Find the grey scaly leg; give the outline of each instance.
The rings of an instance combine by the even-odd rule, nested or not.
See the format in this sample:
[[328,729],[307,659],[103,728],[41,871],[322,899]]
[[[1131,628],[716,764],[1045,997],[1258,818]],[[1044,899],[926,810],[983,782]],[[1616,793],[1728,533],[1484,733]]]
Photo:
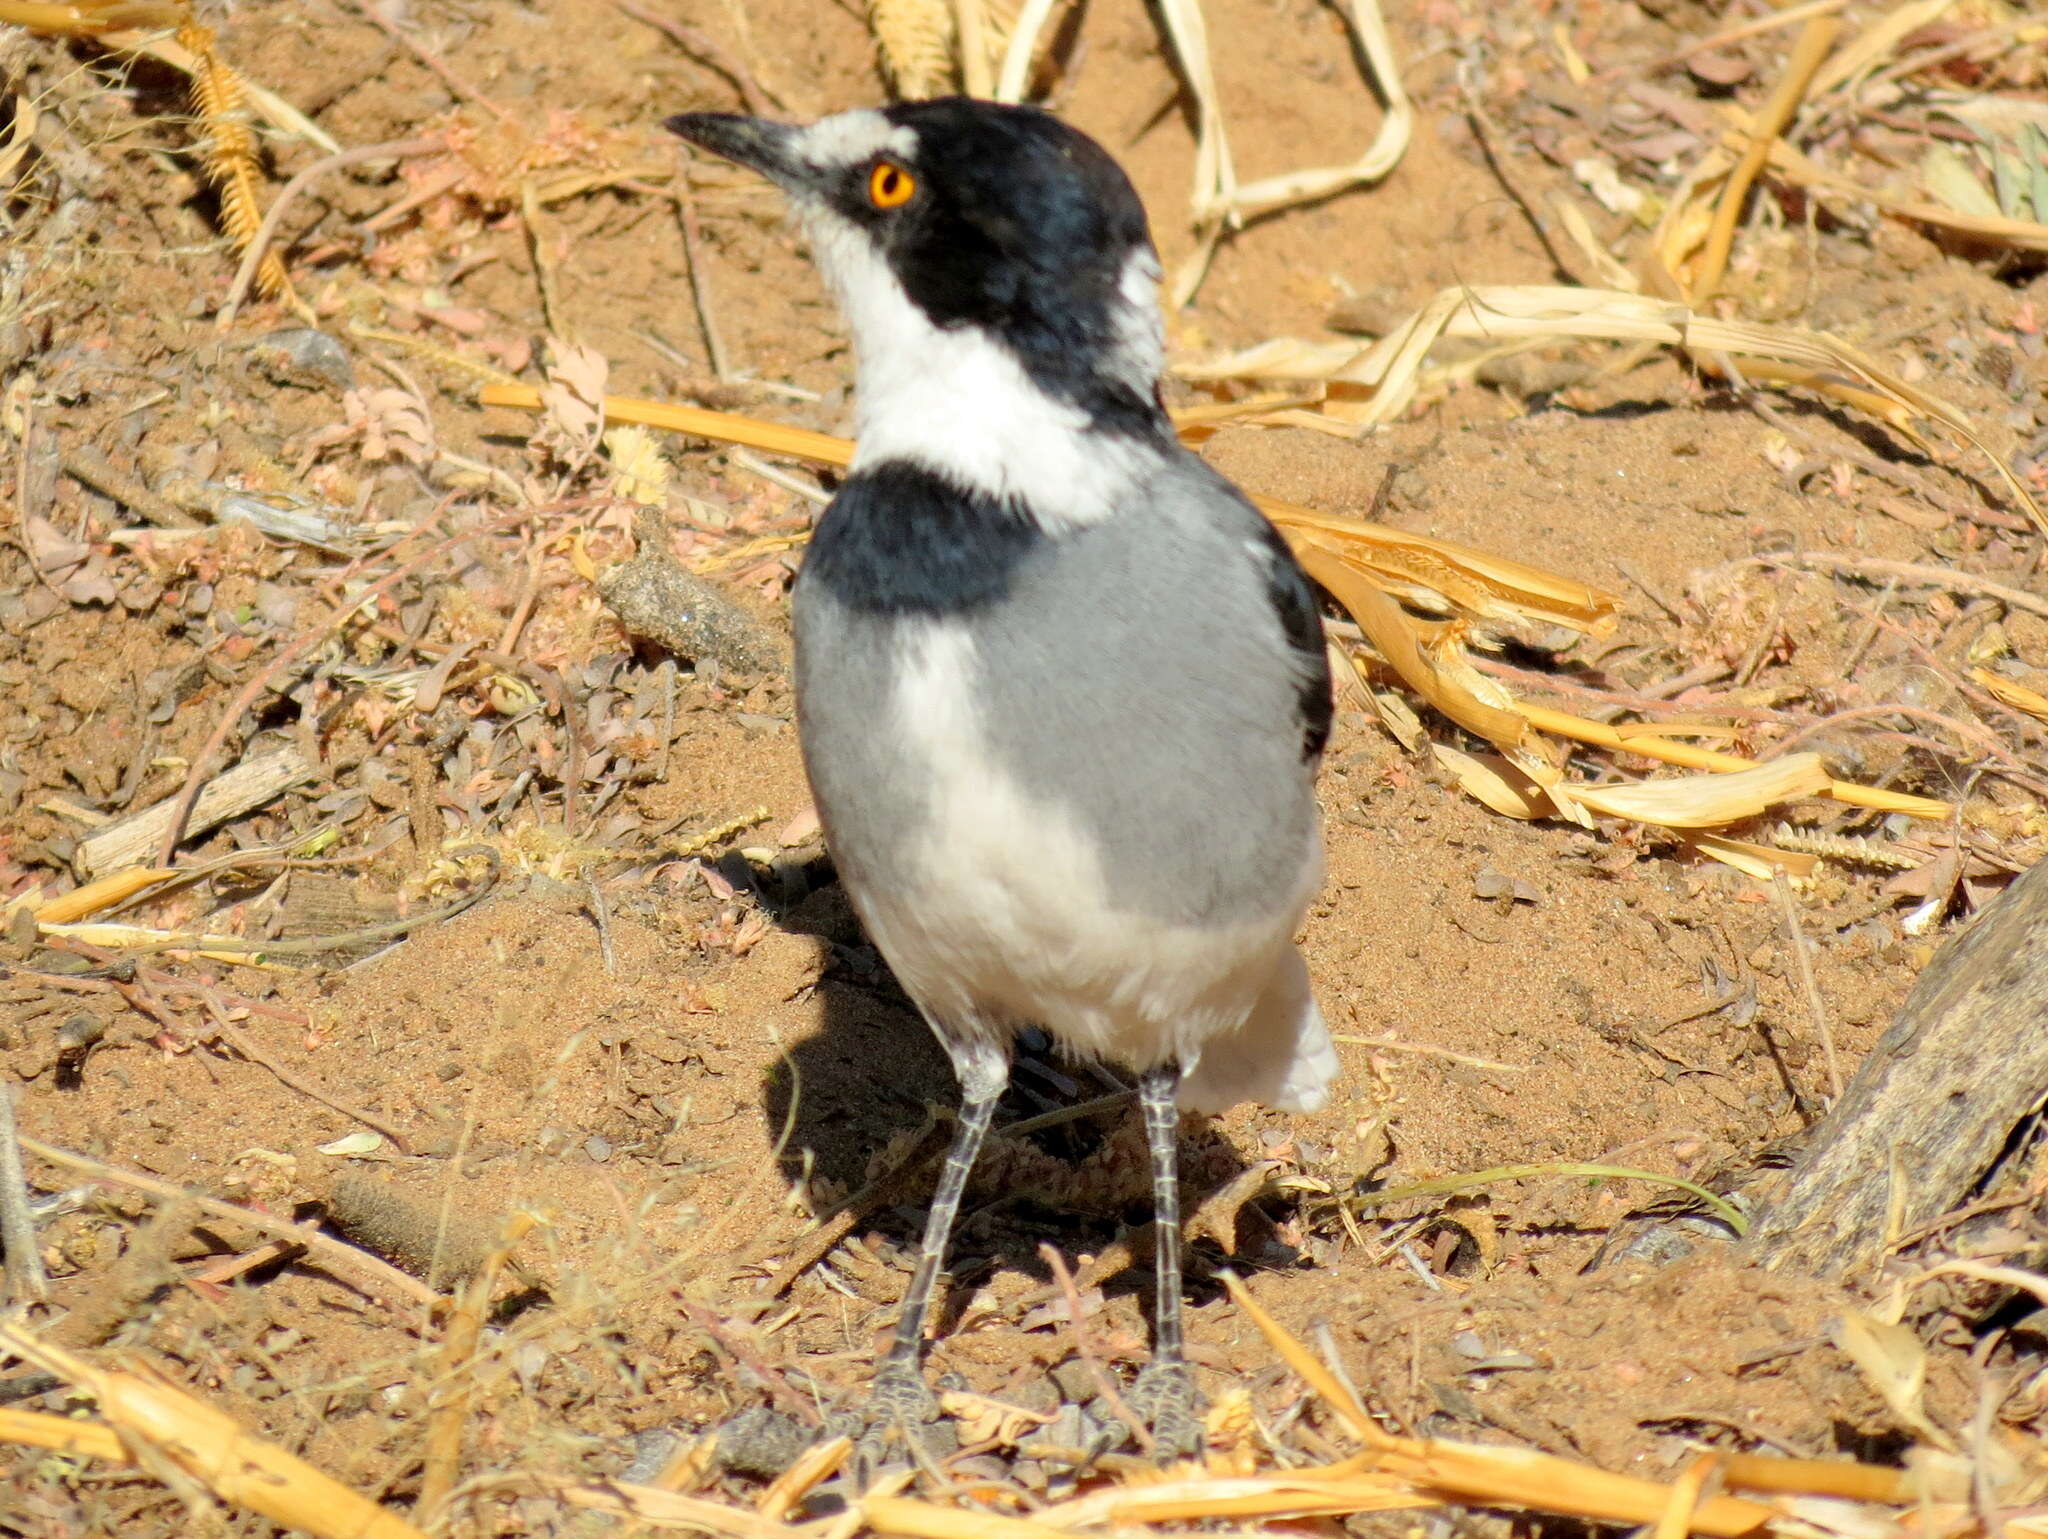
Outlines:
[[939,1409],[922,1376],[923,1327],[933,1287],[946,1255],[949,1238],[970,1175],[997,1104],[1009,1081],[1009,1060],[1002,1051],[986,1045],[949,1042],[943,1036],[964,1093],[959,1122],[930,1207],[916,1268],[901,1306],[892,1344],[876,1371],[869,1402],[876,1419],[909,1432],[935,1420]]
[[1134,1384],[1129,1398],[1134,1409],[1151,1423],[1157,1455],[1162,1459],[1196,1453],[1202,1442],[1201,1399],[1183,1355],[1181,1249],[1177,1155],[1178,1108],[1174,1099],[1181,1072],[1176,1064],[1166,1064],[1140,1077],[1139,1091],[1151,1161],[1155,1200],[1155,1241],[1156,1297],[1154,1354]]

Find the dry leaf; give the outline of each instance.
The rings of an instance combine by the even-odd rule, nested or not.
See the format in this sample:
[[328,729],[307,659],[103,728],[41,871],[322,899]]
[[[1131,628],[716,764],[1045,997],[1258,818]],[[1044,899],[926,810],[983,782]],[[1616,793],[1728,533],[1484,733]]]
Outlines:
[[1549,788],[1554,799],[1575,799],[1596,812],[1677,828],[1711,827],[1752,817],[1781,802],[1821,794],[1832,782],[1818,753],[1794,754],[1741,772],[1690,776],[1601,787],[1563,784]]
[[1995,219],[2003,216],[1998,201],[1984,186],[1969,161],[1947,143],[1935,140],[1924,152],[1919,167],[1920,180],[1927,191],[1951,209],[1974,217]]
[[2048,697],[2034,690],[1982,667],[1971,669],[1971,676],[1978,685],[2004,705],[2044,721],[2048,721]]
[[1703,831],[1690,831],[1681,836],[1683,843],[1697,852],[1722,862],[1759,880],[1769,881],[1775,872],[1782,871],[1797,881],[1809,880],[1820,865],[1820,860],[1812,855],[1735,839]]
[[1886,1322],[1850,1309],[1829,1325],[1830,1340],[1853,1362],[1903,1425],[1940,1448],[1953,1451],[1954,1443],[1928,1420],[1922,1401],[1926,1372],[1926,1351],[1916,1333],[1907,1325]]
[[435,455],[433,427],[426,409],[408,392],[395,386],[345,390],[342,400],[350,431],[361,437],[361,457],[375,464],[394,459],[420,466],[431,463]]
[[1557,806],[1545,791],[1507,759],[1497,754],[1474,755],[1438,742],[1429,744],[1434,759],[1456,777],[1462,789],[1496,812],[1522,821],[1558,816]]
[[42,516],[29,513],[22,521],[21,528],[26,548],[45,581],[73,605],[112,604],[117,593],[106,562],[89,543],[73,540]]
[[1054,1417],[985,1396],[962,1391],[945,1391],[939,1396],[942,1412],[958,1421],[961,1444],[980,1444],[993,1441],[1011,1448],[1032,1432],[1052,1421]]
[[604,386],[608,376],[608,361],[594,349],[557,339],[552,342],[546,372],[547,382],[539,393],[546,426],[558,436],[555,441],[571,447],[577,455],[599,434],[603,421]]

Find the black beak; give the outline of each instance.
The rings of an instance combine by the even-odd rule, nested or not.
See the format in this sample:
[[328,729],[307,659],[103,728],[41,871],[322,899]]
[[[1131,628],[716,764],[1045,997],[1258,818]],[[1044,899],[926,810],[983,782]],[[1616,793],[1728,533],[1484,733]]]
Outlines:
[[797,128],[745,115],[706,112],[678,114],[665,120],[664,127],[681,138],[761,174],[791,192],[809,191],[816,186],[818,170],[797,153]]

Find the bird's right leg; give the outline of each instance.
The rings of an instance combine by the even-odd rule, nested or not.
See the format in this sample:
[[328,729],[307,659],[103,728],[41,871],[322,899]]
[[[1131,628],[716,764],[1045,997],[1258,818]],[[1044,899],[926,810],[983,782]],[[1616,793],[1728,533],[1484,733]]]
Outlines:
[[891,1346],[877,1367],[871,1388],[867,1423],[886,1438],[891,1427],[930,1448],[927,1430],[939,1415],[937,1400],[924,1381],[922,1367],[924,1325],[937,1275],[943,1266],[952,1229],[970,1175],[999,1100],[1008,1084],[1010,1065],[1006,1051],[988,1043],[951,1040],[942,1035],[962,1087],[963,1098],[958,1125],[929,1210],[916,1267],[901,1306]]

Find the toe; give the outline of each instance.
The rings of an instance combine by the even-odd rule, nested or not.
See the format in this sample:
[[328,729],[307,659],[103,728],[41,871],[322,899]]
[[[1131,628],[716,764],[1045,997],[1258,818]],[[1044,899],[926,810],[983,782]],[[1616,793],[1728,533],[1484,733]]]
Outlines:
[[1156,1360],[1140,1373],[1127,1397],[1133,1410],[1147,1422],[1154,1438],[1154,1456],[1163,1462],[1199,1453],[1205,1437],[1202,1397],[1195,1385],[1191,1369],[1185,1362]]

